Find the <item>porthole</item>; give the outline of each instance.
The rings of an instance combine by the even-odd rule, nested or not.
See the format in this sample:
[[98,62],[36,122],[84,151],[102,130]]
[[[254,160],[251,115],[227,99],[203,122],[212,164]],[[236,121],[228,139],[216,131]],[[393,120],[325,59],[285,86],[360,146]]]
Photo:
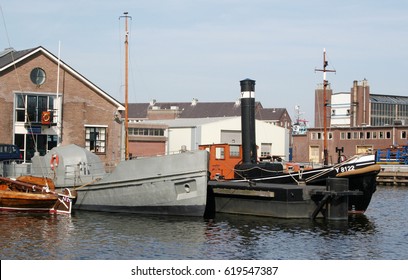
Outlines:
[[46,79],[46,75],[44,70],[38,67],[32,70],[30,74],[30,78],[33,83],[38,86],[43,84],[44,83]]

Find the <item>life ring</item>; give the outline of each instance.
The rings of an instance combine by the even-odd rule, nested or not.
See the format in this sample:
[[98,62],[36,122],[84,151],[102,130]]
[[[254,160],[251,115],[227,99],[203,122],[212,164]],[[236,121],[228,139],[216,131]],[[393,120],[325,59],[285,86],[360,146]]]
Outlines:
[[50,114],[49,113],[45,113],[43,116],[43,121],[45,122],[49,122],[50,120]]
[[50,162],[50,166],[52,170],[53,170],[58,167],[59,162],[59,158],[57,154],[53,154],[51,157]]
[[340,162],[343,162],[347,160],[347,157],[345,155],[341,155],[340,158]]
[[51,122],[51,112],[49,111],[43,111],[41,115],[41,123],[44,125],[49,125]]

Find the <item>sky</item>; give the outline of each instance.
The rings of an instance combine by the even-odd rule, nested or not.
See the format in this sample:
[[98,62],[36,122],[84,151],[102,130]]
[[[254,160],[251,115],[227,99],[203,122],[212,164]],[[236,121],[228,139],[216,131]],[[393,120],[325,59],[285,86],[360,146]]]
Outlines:
[[120,102],[124,102],[124,54],[125,20],[121,17],[125,11],[131,18],[129,22],[129,102],[136,102],[190,102],[194,98],[204,102],[234,102],[240,98],[240,80],[249,78],[256,81],[255,89],[256,101],[261,102],[264,108],[286,108],[292,119],[296,119],[295,106],[300,106],[301,118],[307,119],[313,127],[314,105],[314,91],[323,79],[322,73],[314,70],[323,68],[323,48],[327,51],[328,69],[337,71],[326,76],[334,92],[350,91],[354,81],[368,80],[371,93],[404,96],[408,95],[408,1],[358,0],[191,0],[69,0],[0,0],[1,13],[0,40],[0,50],[11,47],[19,51],[40,46],[61,57],[63,61]]

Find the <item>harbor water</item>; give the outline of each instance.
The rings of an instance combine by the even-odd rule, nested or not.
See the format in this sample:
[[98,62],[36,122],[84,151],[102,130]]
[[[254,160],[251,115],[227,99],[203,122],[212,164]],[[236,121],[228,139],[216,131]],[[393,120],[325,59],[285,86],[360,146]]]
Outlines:
[[408,260],[408,187],[379,187],[365,215],[351,216],[348,221],[330,221],[319,219],[314,221],[305,219],[278,219],[250,216],[218,214],[214,220],[209,221],[199,217],[160,216],[76,211],[70,215],[61,215],[6,213],[0,213],[0,256],[2,260],[185,260],[236,260],[240,259],[253,260]]

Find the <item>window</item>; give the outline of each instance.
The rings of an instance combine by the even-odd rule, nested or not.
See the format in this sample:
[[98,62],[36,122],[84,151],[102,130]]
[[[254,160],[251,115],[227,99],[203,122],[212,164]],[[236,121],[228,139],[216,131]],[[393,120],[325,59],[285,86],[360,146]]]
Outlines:
[[407,138],[407,134],[406,131],[401,131],[401,139],[406,139]]
[[266,157],[271,156],[271,154],[272,144],[270,143],[261,143],[261,157]]
[[54,105],[55,97],[51,95],[44,95],[22,94],[16,94],[15,99],[16,97],[15,104],[16,104],[15,109],[15,117],[17,122],[32,123],[41,123],[41,115],[43,111],[54,111]]
[[44,70],[38,67],[32,70],[30,74],[30,78],[33,83],[38,86],[42,85],[45,81],[46,79],[46,75]]
[[[319,140],[323,139],[323,133],[319,132],[315,132],[311,133],[311,139],[314,140]],[[330,134],[329,135],[330,137]]]
[[88,150],[95,153],[100,154],[105,154],[106,152],[106,135],[106,127],[92,127],[88,126],[90,127],[85,127],[85,145]]
[[225,158],[224,153],[224,148],[222,147],[216,147],[215,152],[216,152],[215,154],[215,158],[218,159],[223,159]]
[[231,145],[230,148],[230,157],[241,157],[240,152],[240,147],[235,145]]
[[164,136],[164,129],[148,128],[129,128],[128,133],[129,131],[129,135],[146,136]]
[[30,134],[14,134],[14,140],[15,144],[19,147],[21,154],[22,160],[29,161],[33,157],[35,152],[38,151],[41,156],[44,156],[48,151],[57,146],[57,135],[35,134],[28,133]]

